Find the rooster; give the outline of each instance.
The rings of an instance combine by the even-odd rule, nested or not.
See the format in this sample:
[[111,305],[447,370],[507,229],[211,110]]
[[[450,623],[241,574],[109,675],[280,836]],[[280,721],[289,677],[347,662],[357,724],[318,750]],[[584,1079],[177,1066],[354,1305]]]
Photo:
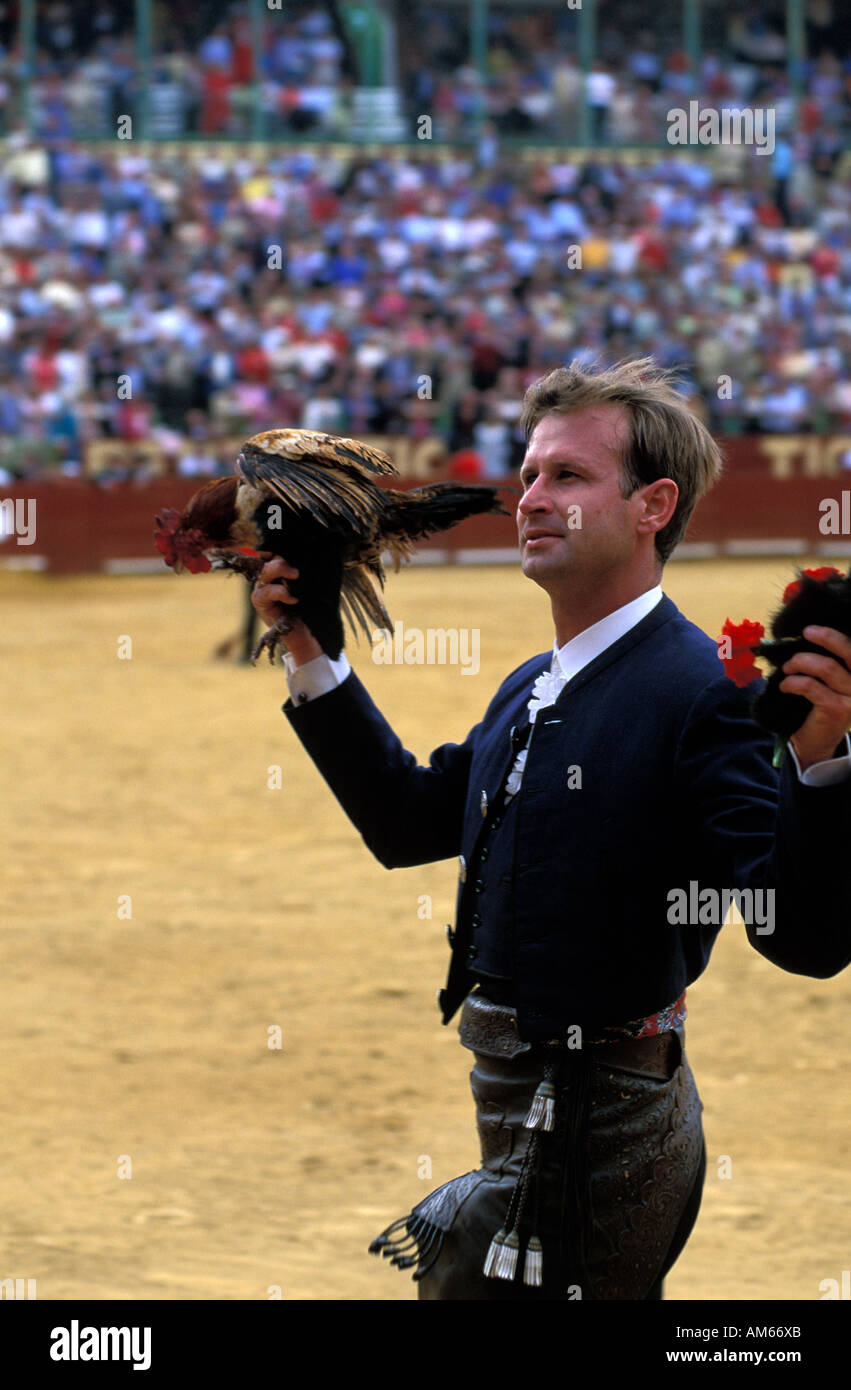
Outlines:
[[[241,573],[252,583],[270,556],[282,556],[300,572],[288,587],[298,603],[292,612],[304,621],[327,655],[336,660],[345,645],[341,609],[355,633],[359,624],[370,639],[376,627],[387,630],[393,626],[373,579],[384,588],[383,551],[389,551],[396,569],[412,553],[416,540],[449,528],[469,515],[487,512],[507,514],[497,501],[497,488],[442,482],[406,492],[379,486],[374,476],[399,475],[387,454],[355,440],[307,430],[279,428],[249,438],[237,460],[235,474],[209,482],[192,497],[183,512],[167,508],[156,517],[155,545],[171,568],[195,573],[224,568]],[[265,647],[271,662],[291,626],[284,616],[262,635],[252,654],[252,662]]]

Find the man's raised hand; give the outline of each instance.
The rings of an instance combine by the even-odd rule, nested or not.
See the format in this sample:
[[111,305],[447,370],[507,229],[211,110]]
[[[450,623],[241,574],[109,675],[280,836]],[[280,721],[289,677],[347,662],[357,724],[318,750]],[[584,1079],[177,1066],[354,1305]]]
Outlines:
[[299,571],[280,557],[275,557],[265,563],[258,576],[251,595],[252,604],[267,626],[271,627],[286,615],[290,626],[286,636],[286,645],[296,665],[302,665],[322,654],[322,647],[299,617],[287,615],[287,607],[297,604],[298,600],[290,593],[286,579],[298,579]]

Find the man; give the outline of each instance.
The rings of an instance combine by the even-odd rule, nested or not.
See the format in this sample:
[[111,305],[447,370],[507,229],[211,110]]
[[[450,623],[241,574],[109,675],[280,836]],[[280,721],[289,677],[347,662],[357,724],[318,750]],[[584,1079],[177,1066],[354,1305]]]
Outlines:
[[[653,1299],[686,1240],[699,1208],[705,1162],[699,1099],[684,1053],[685,988],[703,972],[723,917],[682,920],[669,909],[675,889],[745,890],[741,902],[771,906],[744,913],[751,945],[783,969],[826,977],[847,965],[851,895],[842,872],[851,808],[847,730],[851,725],[851,641],[837,632],[817,634],[831,656],[795,655],[781,688],[813,703],[779,773],[772,765],[772,740],[749,717],[752,694],[726,679],[713,641],[682,616],[660,588],[661,570],[721,464],[715,443],[660,372],[645,359],[600,372],[559,368],[527,391],[522,420],[528,441],[517,515],[523,572],[549,594],[555,630],[554,653],[536,656],[508,677],[464,743],[437,748],[425,769],[404,749],[344,659],[332,663],[297,620],[288,639],[289,721],[368,845],[387,868],[461,855],[461,878],[449,980],[441,996],[444,1023],[462,1006],[460,1039],[474,1054],[473,1080],[483,1165],[434,1192],[373,1242],[418,1280],[420,1297],[439,1299]],[[262,572],[253,600],[267,622],[280,614],[294,570],[275,559]]]

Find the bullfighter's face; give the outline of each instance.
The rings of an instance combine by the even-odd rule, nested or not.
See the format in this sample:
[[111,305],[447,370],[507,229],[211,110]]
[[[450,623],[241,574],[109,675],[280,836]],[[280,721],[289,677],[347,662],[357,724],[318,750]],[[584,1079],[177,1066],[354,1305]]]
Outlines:
[[642,488],[628,498],[621,495],[621,455],[629,437],[630,421],[624,406],[608,404],[567,414],[552,412],[543,417],[531,435],[521,471],[523,494],[516,510],[523,573],[549,591],[568,585],[607,587],[635,564],[645,512]]

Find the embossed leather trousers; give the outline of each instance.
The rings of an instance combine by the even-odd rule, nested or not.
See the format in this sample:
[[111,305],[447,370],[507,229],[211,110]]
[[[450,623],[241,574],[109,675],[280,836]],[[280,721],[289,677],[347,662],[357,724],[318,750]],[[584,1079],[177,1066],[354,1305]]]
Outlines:
[[[473,995],[465,1002],[459,1033],[475,1057],[471,1077],[482,1154],[481,1167],[441,1186],[371,1246],[393,1257],[393,1262],[413,1269],[420,1299],[454,1300],[545,1299],[644,1300],[662,1297],[662,1281],[683,1248],[698,1215],[705,1169],[700,1099],[685,1055],[682,1029],[636,1042],[588,1045],[574,1052],[520,1043],[508,1011]],[[521,1242],[512,1278],[488,1277],[483,1269],[493,1237],[506,1227],[506,1218],[526,1172],[526,1196],[516,1223]],[[554,1129],[539,1135],[532,1163],[523,1164],[533,1136],[524,1126],[546,1062],[550,1062],[555,1098]],[[540,1243],[541,1285],[524,1283],[528,1242],[533,1234]]]

